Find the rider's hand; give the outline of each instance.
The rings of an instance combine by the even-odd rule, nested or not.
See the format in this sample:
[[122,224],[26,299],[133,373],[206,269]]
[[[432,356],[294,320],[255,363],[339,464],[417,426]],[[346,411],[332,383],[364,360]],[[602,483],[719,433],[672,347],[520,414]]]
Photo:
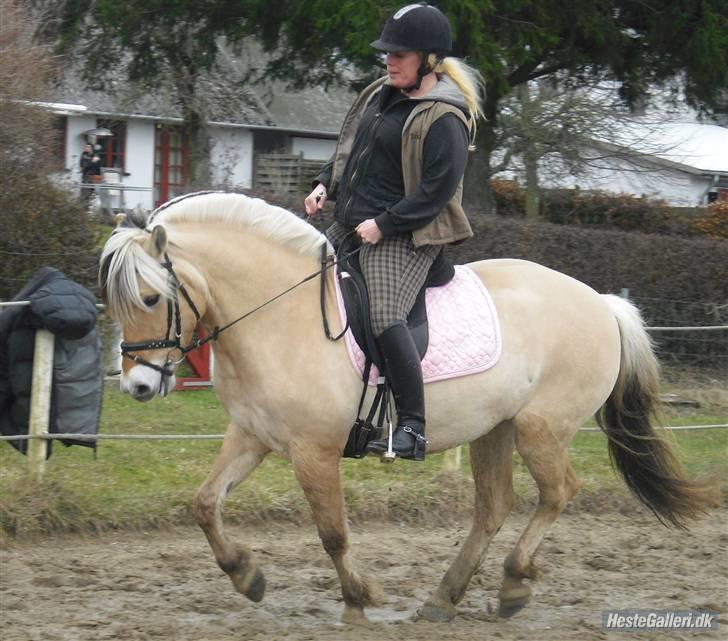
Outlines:
[[383,236],[381,231],[374,219],[367,219],[362,222],[356,227],[356,231],[363,244],[376,244],[381,240]]
[[318,213],[319,210],[323,208],[327,198],[327,190],[325,186],[320,183],[314,189],[304,200],[304,206],[307,216],[312,216]]

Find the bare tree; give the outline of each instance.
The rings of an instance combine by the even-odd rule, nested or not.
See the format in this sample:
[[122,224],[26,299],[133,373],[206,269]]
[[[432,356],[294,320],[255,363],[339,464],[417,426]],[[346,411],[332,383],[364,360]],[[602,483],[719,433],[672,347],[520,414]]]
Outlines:
[[0,0],[0,102],[0,158],[2,181],[11,181],[12,175],[46,170],[50,155],[47,149],[53,144],[52,115],[36,103],[48,98],[48,78],[53,68],[53,58],[47,47],[36,43],[33,38],[36,28],[36,22],[19,0]]
[[496,173],[508,169],[523,176],[526,188],[526,214],[530,217],[538,217],[542,179],[558,180],[566,175],[579,176],[594,170],[613,170],[637,172],[650,172],[655,170],[646,160],[651,156],[668,153],[672,146],[657,141],[656,133],[664,120],[664,113],[656,114],[629,107],[619,99],[613,85],[605,80],[585,86],[574,87],[568,82],[550,79],[530,82],[518,86],[504,104],[499,123],[498,144],[501,151],[501,161],[493,167]]
[[33,38],[38,24],[23,2],[12,0],[0,0],[0,230],[0,298],[10,297],[18,291],[38,267],[50,264],[90,287],[95,281],[96,263],[94,229],[79,201],[57,185],[50,176],[57,169],[59,142],[51,112],[37,104],[48,99],[48,79],[53,71],[56,60],[47,48],[36,43]]

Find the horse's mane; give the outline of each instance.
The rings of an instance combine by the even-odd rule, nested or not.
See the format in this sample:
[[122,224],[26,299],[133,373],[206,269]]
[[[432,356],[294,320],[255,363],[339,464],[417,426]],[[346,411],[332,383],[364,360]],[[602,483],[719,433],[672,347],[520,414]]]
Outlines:
[[270,204],[263,200],[237,193],[215,192],[200,192],[181,196],[166,203],[152,212],[149,222],[151,227],[160,224],[183,222],[192,222],[219,223],[227,225],[240,225],[253,228],[257,233],[286,245],[301,254],[318,256],[322,244],[327,239],[312,226],[288,210]]
[[[258,199],[235,193],[213,192],[202,192],[179,197],[157,208],[147,219],[137,213],[130,215],[124,224],[115,230],[107,242],[101,255],[99,279],[103,298],[112,316],[122,323],[131,322],[136,308],[143,309],[144,305],[138,283],[143,280],[154,290],[167,297],[173,295],[166,270],[144,250],[143,244],[150,236],[152,229],[158,225],[173,227],[177,223],[194,222],[252,227],[257,233],[286,245],[301,254],[318,255],[322,242],[327,242],[325,236],[291,212]],[[176,255],[173,263],[178,274],[194,278],[198,273],[194,267]]]

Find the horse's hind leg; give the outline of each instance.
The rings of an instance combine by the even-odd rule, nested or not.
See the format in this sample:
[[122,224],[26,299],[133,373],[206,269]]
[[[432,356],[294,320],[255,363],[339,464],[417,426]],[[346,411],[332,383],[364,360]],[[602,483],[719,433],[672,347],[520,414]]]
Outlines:
[[247,478],[268,453],[268,449],[256,438],[247,434],[231,423],[228,427],[221,449],[209,475],[197,492],[195,499],[195,512],[197,521],[207,537],[220,568],[228,574],[236,590],[257,603],[263,598],[265,589],[265,579],[252,557],[252,552],[248,546],[232,543],[225,535],[222,518],[222,506],[225,498],[234,487]]
[[339,577],[345,606],[342,620],[347,623],[365,623],[366,619],[362,609],[375,601],[375,586],[357,573],[350,551],[349,536],[344,499],[339,470],[340,452],[304,446],[291,449],[291,458],[296,476],[310,505],[323,547],[333,561]]
[[531,590],[525,579],[534,578],[533,557],[547,530],[556,520],[568,502],[578,491],[579,483],[568,461],[567,446],[558,440],[544,418],[535,414],[520,414],[514,421],[516,428],[516,447],[537,484],[539,491],[539,501],[535,512],[512,552],[506,559],[504,565],[504,579],[499,595],[500,604],[499,615],[506,617],[511,616],[528,603]]
[[455,615],[455,606],[463,597],[470,579],[484,559],[489,543],[501,527],[512,508],[513,502],[512,473],[512,454],[514,446],[514,428],[510,422],[504,422],[470,444],[471,465],[475,483],[475,506],[473,523],[469,534],[456,558],[444,576],[438,588],[426,602],[419,612],[419,616],[432,621],[452,619]]

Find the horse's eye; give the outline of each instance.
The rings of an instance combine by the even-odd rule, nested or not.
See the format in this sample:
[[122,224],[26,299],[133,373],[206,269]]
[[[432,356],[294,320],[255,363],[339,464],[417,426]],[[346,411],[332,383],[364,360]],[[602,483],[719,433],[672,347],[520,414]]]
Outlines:
[[160,294],[156,294],[152,295],[148,295],[143,297],[143,301],[146,306],[151,308],[155,306],[159,302],[160,298]]

